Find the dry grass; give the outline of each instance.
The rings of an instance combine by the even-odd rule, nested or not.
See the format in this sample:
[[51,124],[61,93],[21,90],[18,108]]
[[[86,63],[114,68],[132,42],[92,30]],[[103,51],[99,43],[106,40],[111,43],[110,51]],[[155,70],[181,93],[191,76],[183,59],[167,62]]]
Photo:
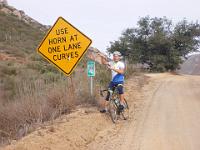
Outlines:
[[[0,126],[1,131],[0,137],[1,135],[2,142],[8,141],[10,139],[18,139],[24,136],[30,132],[38,125],[46,121],[52,120],[64,113],[69,113],[75,106],[75,102],[70,92],[68,87],[64,85],[60,85],[59,87],[57,86],[51,87],[44,91],[39,93],[34,92],[34,89],[29,89],[31,94],[18,95],[16,99],[10,102],[6,103],[4,101],[4,104],[0,106],[0,121],[1,119]],[[30,87],[27,83],[24,88],[30,88]]]
[[8,144],[11,139],[19,139],[24,136],[33,131],[37,127],[46,121],[51,121],[63,114],[69,113],[78,105],[97,105],[96,98],[97,93],[95,92],[94,97],[91,97],[89,91],[89,80],[87,77],[85,72],[81,73],[77,72],[72,75],[72,78],[68,78],[65,76],[60,74],[56,75],[57,79],[55,80],[53,77],[45,76],[38,78],[36,78],[32,71],[26,70],[26,73],[20,75],[22,76],[12,77],[12,82],[13,88],[15,92],[15,96],[8,100],[2,99],[0,102],[0,139],[1,144]]

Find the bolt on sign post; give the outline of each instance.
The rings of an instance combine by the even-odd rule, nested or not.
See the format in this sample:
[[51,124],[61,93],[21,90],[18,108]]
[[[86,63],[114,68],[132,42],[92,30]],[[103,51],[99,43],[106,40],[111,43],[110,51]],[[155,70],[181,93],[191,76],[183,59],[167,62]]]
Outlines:
[[90,93],[92,97],[93,95],[93,78],[95,75],[95,62],[93,61],[88,61],[87,64],[87,74],[89,78],[90,76]]
[[68,76],[72,73],[78,63],[84,55],[92,42],[90,38],[89,38],[71,24],[61,17],[59,17],[53,26],[49,31],[41,43],[38,48],[38,52],[45,58],[59,69]]

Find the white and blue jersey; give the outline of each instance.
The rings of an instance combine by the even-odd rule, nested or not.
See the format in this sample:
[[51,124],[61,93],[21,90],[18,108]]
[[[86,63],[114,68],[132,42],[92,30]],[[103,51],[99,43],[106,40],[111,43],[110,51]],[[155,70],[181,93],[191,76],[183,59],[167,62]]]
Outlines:
[[[124,74],[121,74],[116,72],[112,70],[112,79],[110,83],[109,84],[108,88],[112,90],[113,92],[116,86],[119,94],[123,94],[124,93],[123,88],[124,78]],[[125,69],[125,67],[124,63],[120,61],[116,62],[112,61],[114,62],[109,62],[109,65],[115,69]],[[110,93],[108,92],[106,99],[108,101],[109,101]],[[117,86],[120,84],[121,84],[121,86]]]
[[[120,74],[112,70],[112,82],[117,83],[123,83],[124,81],[124,74]],[[111,67],[113,67],[115,69],[125,69],[125,67],[124,63],[120,61],[116,62],[113,61],[109,63]]]

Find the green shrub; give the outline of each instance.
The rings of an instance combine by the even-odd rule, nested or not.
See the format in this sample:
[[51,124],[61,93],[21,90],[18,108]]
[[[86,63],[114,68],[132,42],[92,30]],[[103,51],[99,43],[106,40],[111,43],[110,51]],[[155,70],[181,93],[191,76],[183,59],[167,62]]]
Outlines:
[[34,61],[36,62],[31,62],[27,63],[26,67],[28,68],[26,69],[31,69],[39,72],[40,73],[45,73],[46,72],[46,68],[44,64],[43,63],[39,61]]
[[17,75],[17,69],[13,64],[12,62],[2,62],[0,66],[0,72],[2,73],[0,73],[2,76],[9,75],[7,76],[15,75],[13,76]]
[[50,71],[45,73],[44,73],[42,77],[42,78],[46,84],[51,83],[56,83],[60,78],[60,74],[55,74],[57,73],[51,72]]

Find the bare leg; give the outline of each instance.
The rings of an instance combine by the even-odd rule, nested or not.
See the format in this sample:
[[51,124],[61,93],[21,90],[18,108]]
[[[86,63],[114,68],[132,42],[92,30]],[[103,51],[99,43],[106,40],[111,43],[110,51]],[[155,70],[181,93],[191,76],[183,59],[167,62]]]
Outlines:
[[106,100],[104,100],[104,107],[103,105],[104,109],[107,109],[108,103],[108,101]]
[[121,104],[125,103],[124,98],[124,94],[120,94],[120,100]]

